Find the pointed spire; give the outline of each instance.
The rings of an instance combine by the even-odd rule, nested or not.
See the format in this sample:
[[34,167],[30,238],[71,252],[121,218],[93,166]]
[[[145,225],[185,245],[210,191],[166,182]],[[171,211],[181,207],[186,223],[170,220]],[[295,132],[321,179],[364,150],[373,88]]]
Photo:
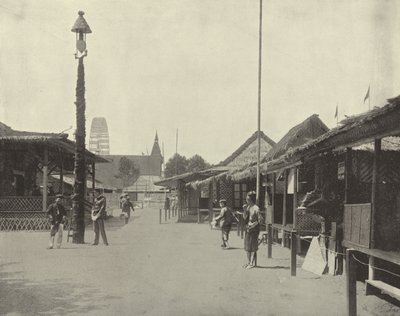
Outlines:
[[161,150],[159,146],[158,134],[156,130],[155,140],[154,141],[153,147],[151,152],[151,156],[157,156],[162,157]]

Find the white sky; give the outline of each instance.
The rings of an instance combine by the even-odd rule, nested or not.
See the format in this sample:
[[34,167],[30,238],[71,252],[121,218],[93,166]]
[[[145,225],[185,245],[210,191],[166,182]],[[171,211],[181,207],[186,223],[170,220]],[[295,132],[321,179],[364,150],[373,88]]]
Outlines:
[[[85,59],[87,114],[87,143],[92,117],[106,116],[110,133],[112,154],[140,154],[151,149],[156,129],[165,147],[165,155],[167,159],[175,152],[175,132],[179,128],[179,152],[189,157],[197,153],[213,164],[225,159],[257,129],[258,0],[146,0],[106,1],[0,0],[0,120],[15,129],[48,132],[58,132],[75,125],[75,93],[77,62],[74,58],[75,36],[70,31],[80,9],[86,12],[85,17],[94,33],[88,35],[87,47],[89,54]],[[371,83],[371,106],[382,105],[385,99],[399,94],[400,47],[395,47],[395,43],[399,43],[400,31],[397,12],[400,1],[339,0],[335,1],[311,0],[264,0],[262,112],[262,130],[276,142],[294,125],[316,112],[329,127],[335,126],[334,111],[338,102],[340,118],[368,110],[368,100],[364,106],[363,99]]]

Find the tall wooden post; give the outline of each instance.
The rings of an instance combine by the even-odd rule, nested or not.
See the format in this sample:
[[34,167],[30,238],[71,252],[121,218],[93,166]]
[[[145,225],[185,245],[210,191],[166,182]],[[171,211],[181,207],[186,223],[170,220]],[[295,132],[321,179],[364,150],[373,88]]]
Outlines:
[[375,139],[374,148],[373,170],[372,179],[372,184],[371,207],[371,231],[370,242],[371,248],[375,248],[376,244],[375,238],[376,236],[376,216],[378,205],[378,200],[379,178],[379,171],[381,151],[381,139]]
[[284,183],[283,200],[283,208],[282,221],[282,225],[285,226],[287,225],[287,193],[288,177],[287,170],[284,170],[284,175],[283,173],[284,179]]
[[357,297],[356,282],[356,278],[357,270],[356,263],[353,257],[355,251],[351,249],[347,249],[346,252],[346,300],[347,310],[348,316],[357,316]]
[[272,198],[271,209],[271,224],[274,224],[275,222],[275,210],[276,206],[275,204],[276,186],[276,173],[271,174],[273,175],[272,190],[271,194]]
[[294,175],[293,179],[294,183],[293,204],[293,226],[295,230],[297,227],[297,200],[298,182],[298,168],[294,166],[293,171]]
[[[284,170],[284,185],[283,198],[282,221],[282,225],[285,226],[287,225],[287,217],[286,219],[287,211],[287,187],[288,177],[287,170]],[[282,230],[282,247],[286,246],[285,245],[285,230]]]
[[345,192],[344,203],[346,204],[351,203],[351,186],[352,166],[352,150],[351,146],[346,148],[345,159],[345,171],[344,175],[345,179]]
[[92,164],[92,202],[94,205],[95,198],[94,194],[96,187],[96,183],[95,166],[95,161],[93,161]]
[[211,225],[211,223],[213,219],[213,179],[209,182],[208,191],[208,199],[209,217],[209,222]]
[[86,185],[86,153],[85,142],[86,132],[85,125],[86,121],[85,116],[86,103],[85,98],[85,76],[83,58],[87,56],[86,43],[86,34],[91,33],[92,32],[89,26],[83,16],[84,12],[79,10],[78,14],[78,18],[72,28],[71,31],[76,34],[76,51],[75,58],[78,59],[78,63],[76,91],[76,125],[75,138],[76,142],[75,149],[75,166],[74,170],[75,176],[73,203],[73,243],[84,243],[85,222],[84,218],[85,212],[84,205]]
[[261,124],[261,98],[262,94],[261,92],[262,86],[261,82],[262,78],[262,10],[262,0],[260,0],[259,17],[259,52],[258,79],[258,107],[257,126],[258,126],[257,133],[257,165],[256,188],[256,205],[260,206],[259,202],[260,194],[260,172],[261,138],[261,132],[260,128]]
[[59,191],[61,191],[58,193],[64,194],[64,161],[62,152],[60,150],[59,154],[60,158],[60,172],[59,187],[60,187]]
[[85,197],[86,175],[85,138],[86,134],[85,125],[85,93],[84,70],[83,58],[80,57],[78,67],[78,75],[76,91],[76,115],[77,127],[75,135],[76,140],[75,161],[75,181],[74,186],[73,209],[74,228],[73,237],[73,243],[84,243],[84,234],[85,230],[84,215],[84,201]]
[[267,224],[267,256],[268,258],[272,258],[272,251],[273,235],[272,237],[273,232],[272,228],[272,224]]
[[46,212],[47,208],[48,192],[47,193],[48,181],[48,148],[46,144],[45,145],[43,151],[43,170],[42,168],[43,175],[43,179],[42,186],[43,184],[42,203],[42,211],[45,212]]
[[296,276],[297,262],[297,242],[296,233],[295,231],[291,231],[290,236],[291,234],[291,276]]

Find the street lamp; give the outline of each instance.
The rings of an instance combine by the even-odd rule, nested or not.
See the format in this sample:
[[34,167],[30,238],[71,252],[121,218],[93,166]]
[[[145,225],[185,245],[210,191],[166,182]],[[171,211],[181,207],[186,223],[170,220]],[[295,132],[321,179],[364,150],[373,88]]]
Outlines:
[[76,49],[75,58],[78,59],[78,68],[76,92],[76,128],[75,137],[76,141],[75,152],[75,176],[73,202],[73,243],[84,243],[85,221],[84,222],[85,208],[86,173],[85,140],[86,133],[85,128],[85,110],[86,106],[85,101],[85,84],[83,59],[87,56],[86,43],[86,34],[93,33],[83,16],[84,12],[79,10],[77,19],[71,30],[72,32],[76,33]]

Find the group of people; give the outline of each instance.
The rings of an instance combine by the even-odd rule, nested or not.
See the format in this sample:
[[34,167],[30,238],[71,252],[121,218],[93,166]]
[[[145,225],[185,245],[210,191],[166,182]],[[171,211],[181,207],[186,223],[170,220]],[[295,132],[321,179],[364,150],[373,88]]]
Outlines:
[[[258,238],[261,224],[264,222],[259,208],[256,204],[256,193],[252,191],[247,193],[246,199],[246,203],[243,207],[243,212],[238,212],[239,215],[242,216],[246,227],[244,242],[244,249],[246,252],[247,258],[247,262],[243,267],[247,269],[255,268],[257,255],[258,247]],[[220,214],[214,219],[215,223],[218,223],[221,229],[222,235],[222,249],[230,249],[229,240],[229,234],[234,221],[239,222],[239,220],[236,215],[231,209],[227,207],[227,203],[225,199],[221,199],[219,202],[221,209]]]
[[[64,225],[66,221],[67,212],[62,202],[65,197],[61,194],[57,194],[56,197],[55,202],[49,205],[47,212],[50,222],[50,236],[48,249],[52,249],[55,247],[60,248],[62,242]],[[99,245],[99,238],[101,234],[104,245],[109,246],[105,229],[104,221],[107,215],[106,210],[106,198],[98,188],[94,192],[94,201],[91,212],[91,216],[93,223],[94,239],[93,246]],[[133,204],[130,201],[128,194],[123,194],[120,198],[122,211],[125,218],[125,225],[129,222],[130,215],[134,210]],[[57,240],[55,246],[55,238],[57,234]]]

